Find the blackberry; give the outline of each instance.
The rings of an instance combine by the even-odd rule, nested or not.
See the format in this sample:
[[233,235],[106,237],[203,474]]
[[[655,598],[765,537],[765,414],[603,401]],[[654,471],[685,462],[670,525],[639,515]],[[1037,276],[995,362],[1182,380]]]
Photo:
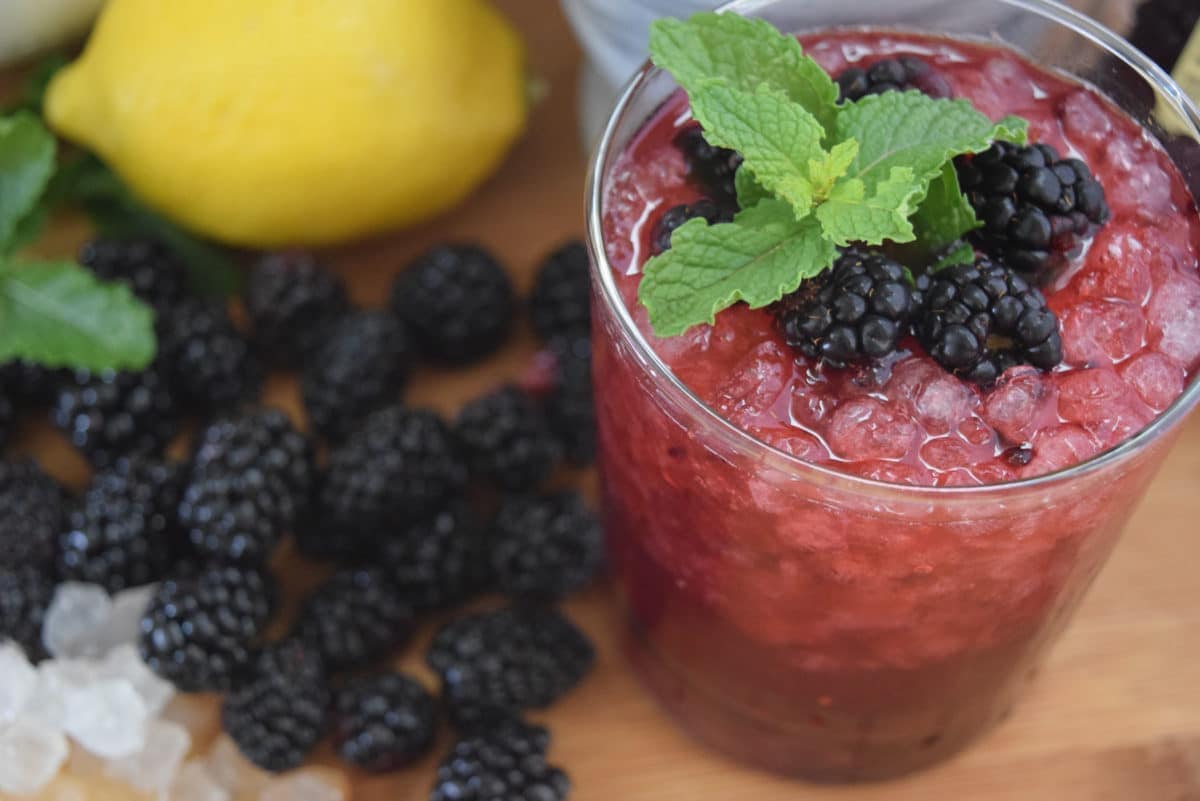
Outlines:
[[75,447],[97,467],[104,467],[122,456],[154,456],[160,454],[178,429],[178,415],[174,397],[158,368],[152,365],[142,372],[122,371],[76,372],[60,387],[52,419]]
[[713,146],[705,139],[701,127],[696,123],[683,128],[675,137],[674,144],[683,154],[688,167],[689,178],[715,200],[715,204],[721,207],[731,215],[737,208],[735,176],[743,160],[741,155],[734,150]]
[[428,663],[440,676],[446,696],[459,708],[475,705],[513,711],[547,706],[578,684],[594,663],[594,649],[583,633],[556,610],[537,607],[509,607],[463,617],[446,624],[435,634],[426,657]]
[[669,208],[659,218],[652,231],[650,244],[652,255],[656,255],[670,249],[672,236],[675,230],[692,219],[703,218],[711,225],[733,220],[733,210],[717,205],[713,200],[705,198],[689,204],[682,204]]
[[1083,162],[1075,158],[1062,159],[1053,147],[1042,143],[1024,147],[997,141],[987,150],[972,157],[961,157],[955,161],[960,183],[983,226],[971,236],[981,248],[1010,266],[1041,281],[1062,256],[1078,249],[1110,216],[1103,188]]
[[194,577],[166,579],[157,589],[140,623],[140,652],[148,667],[184,692],[226,691],[237,684],[250,664],[253,645],[263,632],[274,607],[275,589],[268,576],[255,569],[228,566],[208,569]]
[[545,342],[559,335],[587,334],[590,329],[590,269],[587,249],[582,241],[571,241],[548,255],[538,269],[530,299],[530,311],[535,330]]
[[395,405],[375,411],[342,443],[331,450],[319,497],[321,518],[324,524],[349,536],[371,535],[392,529],[399,523],[418,520],[440,507],[445,499],[464,486],[467,471],[456,450],[447,427],[433,411],[411,410]]
[[276,366],[290,368],[300,367],[324,340],[324,328],[342,315],[349,307],[344,286],[337,276],[317,262],[312,255],[304,252],[293,251],[267,254],[250,271],[243,298],[251,327],[253,344],[262,358]]
[[903,266],[880,253],[849,248],[841,254],[831,269],[803,283],[796,292],[782,300],[776,307],[779,322],[789,345],[799,349],[809,358],[818,359],[836,369],[854,362],[882,358],[894,353],[920,305],[920,295],[907,280]]
[[901,91],[915,89],[933,98],[950,98],[953,93],[949,83],[924,60],[910,55],[880,60],[865,68],[849,67],[835,78],[839,88],[839,102],[856,101],[870,95],[875,95],[890,91]]
[[516,302],[512,285],[503,267],[486,251],[472,244],[435,247],[418,258],[397,279],[392,290],[391,305],[400,318],[407,324],[423,353],[436,359],[460,364],[474,361],[490,354],[502,346],[511,330]]
[[514,385],[507,386],[467,403],[458,416],[454,431],[473,471],[507,490],[521,490],[535,488],[552,473],[561,455],[558,443],[551,432],[546,419],[532,398]]
[[56,388],[62,372],[41,365],[17,360],[0,365],[0,389],[17,407],[49,405],[54,399]]
[[172,391],[180,401],[201,412],[230,408],[257,396],[261,388],[263,372],[246,339],[234,326],[225,308],[221,304],[190,298],[158,316],[159,362],[171,385]]
[[267,771],[283,772],[300,766],[324,736],[328,727],[331,692],[322,674],[319,659],[300,642],[290,641],[267,649],[256,661],[251,680],[226,695],[221,710],[222,727],[250,762]]
[[138,297],[160,312],[170,309],[188,295],[186,269],[174,254],[161,243],[147,239],[122,239],[100,238],[86,243],[79,253],[79,261],[103,280],[123,283]]
[[0,450],[4,449],[15,432],[18,414],[18,410],[12,399],[0,389]]
[[386,673],[356,680],[337,692],[335,704],[335,746],[342,759],[369,772],[379,773],[392,771],[411,763],[429,750],[435,734],[436,708],[432,697],[418,681],[398,673]]
[[313,648],[322,658],[330,671],[337,672],[365,667],[404,643],[414,632],[413,611],[382,570],[368,569],[344,569],[335,574],[307,598],[296,624],[295,635]]
[[111,593],[159,580],[165,575],[178,548],[176,514],[179,503],[181,471],[177,465],[153,460],[120,460],[114,466],[97,472],[77,508],[69,514],[67,530],[59,537],[58,570],[61,579],[99,584]]
[[429,797],[431,801],[564,801],[570,792],[570,780],[562,770],[545,762],[545,752],[549,744],[549,734],[545,728],[518,721],[512,721],[492,730],[473,734],[458,741],[438,767],[434,786]]
[[576,491],[561,491],[552,494],[537,496],[510,496],[503,501],[493,526],[491,542],[491,567],[498,586],[505,593],[519,598],[556,599],[584,588],[592,581],[603,560],[603,542],[599,521]]
[[56,540],[63,527],[66,498],[65,490],[32,460],[26,459],[18,461],[0,461],[0,568],[9,569],[28,567],[47,570],[53,565]]
[[967,380],[983,385],[990,385],[1007,369],[1018,364],[1029,364],[1043,370],[1050,370],[1061,362],[1063,355],[1058,320],[1048,308],[1042,293],[1020,275],[1001,263],[979,258],[975,264],[957,265],[944,269],[933,276],[917,331],[921,343],[944,368]]
[[341,438],[372,410],[396,399],[412,367],[413,355],[409,339],[402,323],[391,313],[383,311],[365,311],[346,316],[326,328],[327,338],[314,352],[304,367],[301,384],[304,402],[313,428],[326,436]]
[[592,379],[592,342],[587,337],[558,337],[549,343],[548,350],[553,354],[555,366],[553,385],[544,402],[545,411],[551,430],[562,445],[567,460],[578,466],[588,465],[595,460],[596,436],[595,409]]
[[398,536],[390,538],[381,545],[378,558],[388,572],[388,578],[417,612],[448,607],[464,600],[485,587],[488,575],[482,526],[468,505],[458,500],[445,509],[408,527]]
[[45,613],[54,597],[55,585],[48,571],[40,567],[26,566],[15,566],[5,563],[0,568],[0,642],[11,639],[23,648],[27,657],[32,661],[40,661],[48,656],[42,640],[42,629]]

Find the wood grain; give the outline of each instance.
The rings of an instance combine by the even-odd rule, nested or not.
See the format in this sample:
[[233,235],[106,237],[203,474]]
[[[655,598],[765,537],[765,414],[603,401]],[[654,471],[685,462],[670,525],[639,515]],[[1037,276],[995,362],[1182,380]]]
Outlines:
[[[572,773],[575,801],[692,801],[700,799],[911,801],[1200,801],[1200,535],[1200,416],[1187,422],[1176,448],[1133,519],[1121,545],[1016,714],[974,747],[945,765],[904,780],[864,787],[816,787],[750,771],[701,749],[670,724],[626,668],[620,649],[621,624],[604,586],[568,603],[569,611],[599,644],[599,668],[584,686],[542,717],[556,735],[551,758]],[[536,260],[552,246],[582,233],[584,155],[578,150],[574,98],[577,48],[553,0],[505,0],[500,3],[526,34],[533,70],[548,82],[550,93],[534,112],[529,133],[501,171],[465,205],[434,225],[329,253],[361,305],[380,304],[396,271],[425,246],[447,240],[476,240],[501,253],[523,290],[528,287]],[[408,391],[407,400],[451,413],[463,400],[522,370],[535,346],[524,329],[514,343],[489,364],[468,372],[423,371]],[[353,777],[357,801],[413,801],[427,797],[434,757],[403,773],[382,778]],[[20,445],[38,452],[60,474],[77,482],[84,476],[83,466],[62,440],[42,429]],[[83,223],[67,221],[41,249],[62,255],[85,234]],[[293,382],[279,378],[269,386],[269,400],[300,414]],[[293,595],[316,578],[315,569],[291,561],[286,568]],[[421,641],[399,663],[429,678],[420,665]]]

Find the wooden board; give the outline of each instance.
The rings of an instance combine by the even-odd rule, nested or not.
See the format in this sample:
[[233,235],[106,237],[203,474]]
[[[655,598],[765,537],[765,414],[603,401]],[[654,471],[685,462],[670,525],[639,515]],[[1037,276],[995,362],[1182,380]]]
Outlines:
[[[871,786],[817,787],[750,771],[699,748],[668,721],[626,668],[618,645],[621,626],[606,586],[568,603],[569,610],[599,644],[599,667],[586,684],[541,718],[556,735],[550,758],[573,775],[575,801],[813,800],[964,801],[1200,801],[1200,477],[1200,415],[1188,422],[1173,454],[1129,526],[1126,537],[1036,683],[1012,717],[973,748],[947,764],[908,779]],[[512,269],[522,290],[528,287],[536,260],[559,241],[582,234],[584,157],[578,147],[574,101],[578,51],[554,0],[505,0],[500,3],[526,33],[533,69],[549,83],[550,95],[534,112],[531,130],[498,175],[465,206],[426,228],[341,249],[330,256],[351,284],[353,299],[364,305],[380,304],[396,271],[425,246],[451,239],[476,240],[496,250]],[[450,413],[465,399],[519,373],[534,350],[532,336],[524,330],[505,352],[481,368],[463,373],[424,371],[411,386],[406,399]],[[354,777],[356,801],[413,801],[427,797],[434,757],[403,773],[381,778]],[[83,466],[62,440],[44,432],[23,444],[48,459],[58,473],[79,480]],[[67,224],[41,249],[61,254],[83,236],[83,226]],[[268,390],[269,400],[299,412],[293,383],[277,379]],[[314,570],[294,563],[287,569],[293,591],[312,583]],[[419,670],[423,642],[417,642],[399,663]]]

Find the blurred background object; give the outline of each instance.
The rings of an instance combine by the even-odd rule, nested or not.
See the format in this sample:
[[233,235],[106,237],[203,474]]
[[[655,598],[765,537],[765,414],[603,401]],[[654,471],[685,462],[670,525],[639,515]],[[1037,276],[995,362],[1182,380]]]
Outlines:
[[85,32],[103,4],[104,0],[1,0],[0,5],[0,67],[62,44],[68,43]]

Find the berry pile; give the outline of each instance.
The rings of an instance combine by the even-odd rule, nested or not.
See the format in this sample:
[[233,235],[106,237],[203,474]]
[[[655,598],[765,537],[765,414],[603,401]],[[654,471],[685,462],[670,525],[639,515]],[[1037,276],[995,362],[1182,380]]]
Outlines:
[[949,83],[925,61],[915,56],[905,55],[880,60],[865,68],[851,67],[839,74],[836,79],[840,91],[839,102],[856,101],[868,96],[881,94],[890,91],[902,91],[915,89],[935,98],[950,98],[953,93]]

